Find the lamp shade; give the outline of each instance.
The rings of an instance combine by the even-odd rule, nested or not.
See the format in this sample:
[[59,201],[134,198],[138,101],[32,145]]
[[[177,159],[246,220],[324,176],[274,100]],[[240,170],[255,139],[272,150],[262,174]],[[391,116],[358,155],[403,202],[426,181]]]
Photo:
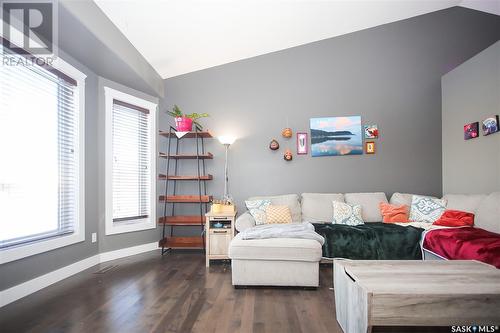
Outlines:
[[234,143],[236,139],[236,138],[232,136],[225,135],[223,136],[219,136],[218,139],[219,140],[221,144],[228,145],[230,145]]

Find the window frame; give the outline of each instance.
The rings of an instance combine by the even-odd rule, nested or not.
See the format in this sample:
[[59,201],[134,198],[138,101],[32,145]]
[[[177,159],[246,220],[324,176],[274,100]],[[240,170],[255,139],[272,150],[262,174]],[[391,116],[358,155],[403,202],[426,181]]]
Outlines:
[[[154,229],[157,227],[156,218],[156,209],[157,205],[156,198],[156,162],[157,146],[156,142],[157,128],[157,104],[106,86],[104,87],[105,115],[105,236],[145,230]],[[137,219],[130,219],[135,222],[115,224],[113,221],[113,151],[112,147],[113,119],[113,100],[118,100],[148,110],[150,115],[149,124],[150,143],[151,147],[150,152],[150,168],[151,172],[150,177],[150,212],[147,218]]]
[[79,136],[76,141],[79,161],[78,186],[78,199],[76,211],[77,220],[75,222],[75,231],[68,235],[63,235],[35,241],[31,243],[21,244],[17,246],[0,250],[0,264],[6,263],[39,254],[56,249],[85,241],[85,85],[86,75],[59,57],[56,57],[50,66],[73,79],[77,82],[77,95],[75,99],[75,108],[79,110]]

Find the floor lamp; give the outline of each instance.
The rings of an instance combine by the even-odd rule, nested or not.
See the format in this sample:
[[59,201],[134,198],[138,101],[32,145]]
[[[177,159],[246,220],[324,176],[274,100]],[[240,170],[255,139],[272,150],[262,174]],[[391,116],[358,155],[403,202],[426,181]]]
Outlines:
[[235,139],[234,137],[228,136],[221,136],[217,139],[219,139],[220,143],[224,145],[225,147],[225,157],[224,178],[224,195],[223,197],[224,201],[231,201],[232,203],[232,199],[229,194],[228,185],[228,150],[230,145],[234,143]]

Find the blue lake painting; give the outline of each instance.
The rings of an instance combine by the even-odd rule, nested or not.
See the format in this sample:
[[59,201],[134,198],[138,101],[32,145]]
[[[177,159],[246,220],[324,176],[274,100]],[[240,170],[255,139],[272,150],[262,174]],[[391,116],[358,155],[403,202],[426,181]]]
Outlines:
[[312,157],[325,156],[358,155],[363,154],[363,145],[361,120],[361,116],[351,116],[347,117],[336,117],[310,118],[311,144],[311,151]]

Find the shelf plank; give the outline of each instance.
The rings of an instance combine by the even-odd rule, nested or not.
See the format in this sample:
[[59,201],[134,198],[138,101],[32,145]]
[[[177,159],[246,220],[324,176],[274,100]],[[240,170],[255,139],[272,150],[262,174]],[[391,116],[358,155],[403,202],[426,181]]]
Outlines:
[[[197,155],[189,154],[172,154],[171,153],[170,158],[175,159],[197,159]],[[208,154],[200,155],[199,154],[199,158],[202,159],[213,159],[213,154],[211,153],[206,153]],[[159,155],[161,157],[166,158],[168,157],[166,153],[160,152]]]
[[[208,175],[204,175],[199,177],[197,176],[188,175],[184,176],[180,176],[170,175],[168,176],[168,180],[199,180],[197,179],[204,180],[212,180],[213,178],[213,176],[209,174]],[[165,180],[166,178],[167,177],[163,174],[160,174],[159,177],[160,180]]]
[[159,241],[159,246],[161,247],[163,246],[169,248],[199,249],[203,249],[203,241],[202,236],[193,236],[189,237],[171,237],[165,238]]
[[[170,195],[168,196],[167,197],[167,202],[180,203],[207,203],[211,201],[212,197],[213,196],[205,195],[200,196],[196,195]],[[158,199],[161,201],[165,201],[165,196],[163,195]]]
[[[202,132],[197,132],[199,138],[211,138],[213,137],[211,133],[208,131],[200,131]],[[167,137],[173,137],[177,138],[177,137],[174,131],[171,134],[167,131],[161,131],[160,130],[159,135]],[[189,132],[180,138],[178,139],[187,138],[195,138],[196,136],[196,132]]]
[[178,216],[172,216],[160,217],[158,223],[161,224],[180,226],[199,226],[204,225],[205,221],[204,217],[197,215],[192,216],[184,215],[180,215]]

